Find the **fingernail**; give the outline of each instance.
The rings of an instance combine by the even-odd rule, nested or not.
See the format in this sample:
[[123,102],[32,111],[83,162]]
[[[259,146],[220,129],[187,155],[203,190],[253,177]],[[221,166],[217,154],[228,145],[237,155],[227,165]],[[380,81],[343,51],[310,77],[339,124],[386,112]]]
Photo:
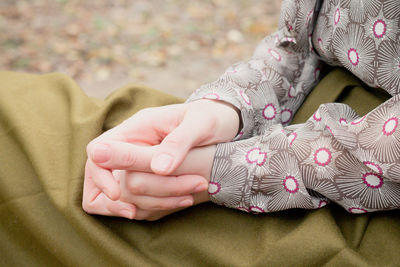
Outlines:
[[190,199],[186,199],[182,201],[178,204],[178,207],[188,207],[193,205],[193,201]]
[[164,172],[168,171],[171,165],[173,160],[171,156],[167,154],[160,154],[153,159],[152,162],[151,166],[153,170]]
[[120,214],[124,217],[129,219],[133,219],[133,212],[130,210],[126,209],[122,209],[120,212]]
[[110,150],[108,146],[104,144],[96,144],[93,150],[92,155],[92,160],[97,163],[102,163],[107,162],[110,158],[111,157]]
[[202,192],[208,189],[208,184],[204,183],[200,183],[202,184],[197,185],[197,187],[195,187],[193,192],[195,193]]

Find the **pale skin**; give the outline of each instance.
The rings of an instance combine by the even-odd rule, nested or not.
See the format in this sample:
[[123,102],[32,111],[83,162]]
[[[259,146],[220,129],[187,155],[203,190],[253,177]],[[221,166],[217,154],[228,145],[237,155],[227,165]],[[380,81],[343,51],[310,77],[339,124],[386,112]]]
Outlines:
[[[131,219],[138,219],[155,220],[169,214],[188,207],[209,201],[209,196],[207,190],[213,160],[215,152],[215,145],[211,145],[200,148],[195,148],[190,151],[182,164],[171,174],[174,176],[163,176],[152,173],[124,171],[122,170],[115,171],[114,174],[120,181],[121,195],[120,200],[129,203],[135,203],[136,211]],[[206,179],[207,183],[199,189],[197,193],[193,193],[192,197],[180,196],[186,192],[186,185],[190,191],[190,182],[188,183],[190,176],[195,176],[196,174]]]
[[131,219],[144,220],[154,220],[181,209],[210,200],[207,191],[208,183],[215,151],[215,144],[232,140],[239,130],[239,114],[236,108],[227,103],[210,100],[200,100],[189,103],[146,109],[136,114],[118,126],[106,132],[91,142],[87,147],[88,157],[86,166],[82,207],[85,211],[92,214],[123,217]]

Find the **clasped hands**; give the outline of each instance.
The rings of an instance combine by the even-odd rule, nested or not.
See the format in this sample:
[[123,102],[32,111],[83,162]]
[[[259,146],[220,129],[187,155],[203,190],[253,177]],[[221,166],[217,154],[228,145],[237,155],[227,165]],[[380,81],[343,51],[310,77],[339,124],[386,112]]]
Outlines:
[[210,200],[207,191],[215,150],[215,144],[232,140],[238,132],[239,124],[239,111],[228,103],[213,100],[203,99],[193,102],[146,109],[140,111],[116,127],[104,133],[89,143],[87,147],[88,158],[86,163],[82,206],[85,211],[92,214],[111,216],[117,216],[139,220],[156,220],[169,214],[190,206]]

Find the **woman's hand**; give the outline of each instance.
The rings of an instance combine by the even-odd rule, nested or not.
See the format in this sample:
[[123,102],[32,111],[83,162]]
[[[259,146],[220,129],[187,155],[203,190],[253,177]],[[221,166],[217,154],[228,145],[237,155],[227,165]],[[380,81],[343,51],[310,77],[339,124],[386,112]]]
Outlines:
[[[215,150],[215,146],[210,146],[192,149],[188,154],[184,161],[173,174],[175,176],[162,176],[150,172],[150,160],[157,147],[147,147],[111,142],[110,147],[123,145],[126,150],[132,151],[141,155],[140,160],[136,161],[136,165],[130,167],[136,171],[117,170],[113,171],[113,176],[115,180],[120,186],[121,194],[119,200],[111,200],[102,192],[94,195],[90,193],[91,191],[90,176],[85,180],[83,209],[89,213],[113,216],[119,216],[139,220],[155,220],[174,212],[190,206],[210,200],[206,191],[211,171]],[[192,186],[191,181],[196,179],[201,182],[194,188]],[[191,192],[196,192],[192,195],[187,195]],[[85,195],[87,198],[85,202]]]
[[[239,130],[239,115],[237,110],[229,104],[217,101],[204,99],[189,103],[145,109],[137,113],[127,120],[93,140],[87,147],[88,160],[86,169],[85,180],[90,177],[90,182],[93,187],[105,193],[110,199],[115,200],[119,199],[120,193],[119,185],[115,180],[111,172],[115,169],[131,170],[133,165],[137,163],[138,155],[126,150],[122,146],[108,146],[109,141],[114,141],[151,146],[158,145],[154,151],[148,167],[150,171],[162,175],[168,175],[175,171],[185,158],[189,150],[194,147],[226,142],[232,140]],[[200,181],[192,177],[188,177],[194,188]],[[180,188],[179,183],[175,187]]]

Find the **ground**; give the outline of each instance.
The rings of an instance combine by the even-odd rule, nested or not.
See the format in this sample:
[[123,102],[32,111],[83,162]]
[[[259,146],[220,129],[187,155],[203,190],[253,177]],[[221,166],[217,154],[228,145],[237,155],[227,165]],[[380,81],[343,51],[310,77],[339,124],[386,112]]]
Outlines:
[[198,87],[217,78],[227,67],[235,62],[248,59],[259,41],[265,36],[276,30],[280,4],[280,0],[204,0],[200,1],[176,0],[106,0],[89,1],[68,0],[0,0],[0,48],[2,52],[0,59],[0,70],[20,71],[34,73],[63,72],[73,77],[85,92],[91,96],[104,97],[114,90],[128,83],[139,83],[183,97],[187,96]]

